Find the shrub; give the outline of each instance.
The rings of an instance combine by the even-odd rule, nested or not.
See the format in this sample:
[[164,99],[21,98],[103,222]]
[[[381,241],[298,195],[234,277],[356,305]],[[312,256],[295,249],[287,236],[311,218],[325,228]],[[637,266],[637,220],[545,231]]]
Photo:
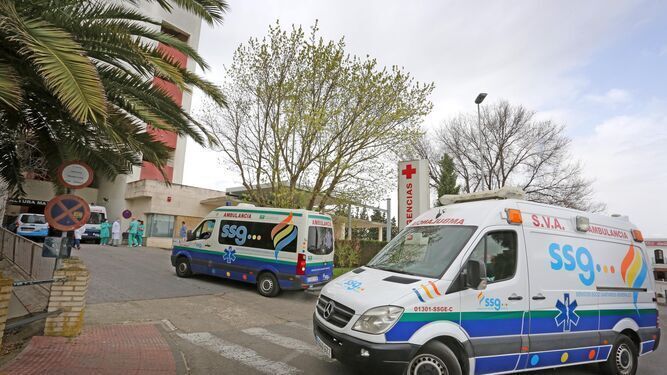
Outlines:
[[357,267],[368,263],[386,244],[386,242],[367,240],[336,240],[335,245],[335,250],[334,263],[336,267]]

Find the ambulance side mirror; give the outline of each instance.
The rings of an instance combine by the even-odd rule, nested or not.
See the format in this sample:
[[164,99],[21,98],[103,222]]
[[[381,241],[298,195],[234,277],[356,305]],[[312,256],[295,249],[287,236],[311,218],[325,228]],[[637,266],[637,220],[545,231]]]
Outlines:
[[195,238],[193,234],[192,230],[188,230],[187,232],[187,236],[186,237],[187,241],[191,241],[195,240]]
[[482,290],[486,288],[487,283],[486,272],[486,268],[484,262],[478,260],[474,260],[470,259],[467,263],[466,268],[466,286],[473,289],[478,290]]

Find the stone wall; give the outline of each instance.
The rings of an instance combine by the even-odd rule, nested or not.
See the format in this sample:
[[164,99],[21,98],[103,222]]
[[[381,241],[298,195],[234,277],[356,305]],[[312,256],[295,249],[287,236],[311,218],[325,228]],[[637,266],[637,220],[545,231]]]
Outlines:
[[88,270],[80,259],[74,258],[63,259],[63,266],[54,272],[54,278],[66,278],[65,282],[57,282],[52,285],[48,308],[48,312],[63,311],[59,314],[47,318],[45,325],[45,335],[50,336],[58,336],[73,337],[79,335],[82,329],[84,321],[85,299],[90,276]]
[[13,284],[13,280],[9,278],[5,278],[0,272],[0,344],[1,346],[4,331],[9,310],[9,304],[11,299]]

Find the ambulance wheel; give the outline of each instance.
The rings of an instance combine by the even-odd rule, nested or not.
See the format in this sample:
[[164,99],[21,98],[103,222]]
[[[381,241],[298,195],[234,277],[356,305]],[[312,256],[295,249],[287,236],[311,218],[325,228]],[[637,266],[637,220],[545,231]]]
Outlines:
[[406,375],[462,375],[462,371],[461,366],[454,352],[446,345],[438,341],[432,341],[424,346],[410,362],[407,369]]
[[275,297],[280,291],[280,287],[276,278],[273,273],[269,272],[265,272],[260,274],[257,280],[257,289],[259,293],[263,296],[268,297]]
[[621,334],[617,339],[612,349],[608,359],[601,367],[604,373],[610,375],[635,375],[638,368],[638,350],[635,344],[628,336]]
[[176,266],[175,264],[176,272],[177,276],[179,277],[186,278],[192,276],[192,272],[189,260],[185,257],[179,257],[176,261]]

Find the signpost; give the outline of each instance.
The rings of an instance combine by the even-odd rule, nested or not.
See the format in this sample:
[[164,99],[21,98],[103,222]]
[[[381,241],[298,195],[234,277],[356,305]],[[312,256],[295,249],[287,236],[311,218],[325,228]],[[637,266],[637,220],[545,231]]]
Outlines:
[[77,229],[86,224],[90,216],[90,208],[88,203],[83,198],[73,195],[68,194],[56,196],[47,203],[44,213],[47,221],[55,229],[65,232]]
[[53,258],[66,258],[70,256],[71,249],[71,245],[67,238],[59,237],[45,237],[42,252],[42,257]]
[[63,164],[58,168],[57,177],[61,183],[68,188],[73,189],[81,189],[89,186],[93,182],[94,174],[91,167],[80,161],[71,161]]
[[426,159],[421,160],[403,161],[399,162],[398,167],[398,228],[401,230],[422,213],[428,210],[430,206],[429,175],[429,165]]

